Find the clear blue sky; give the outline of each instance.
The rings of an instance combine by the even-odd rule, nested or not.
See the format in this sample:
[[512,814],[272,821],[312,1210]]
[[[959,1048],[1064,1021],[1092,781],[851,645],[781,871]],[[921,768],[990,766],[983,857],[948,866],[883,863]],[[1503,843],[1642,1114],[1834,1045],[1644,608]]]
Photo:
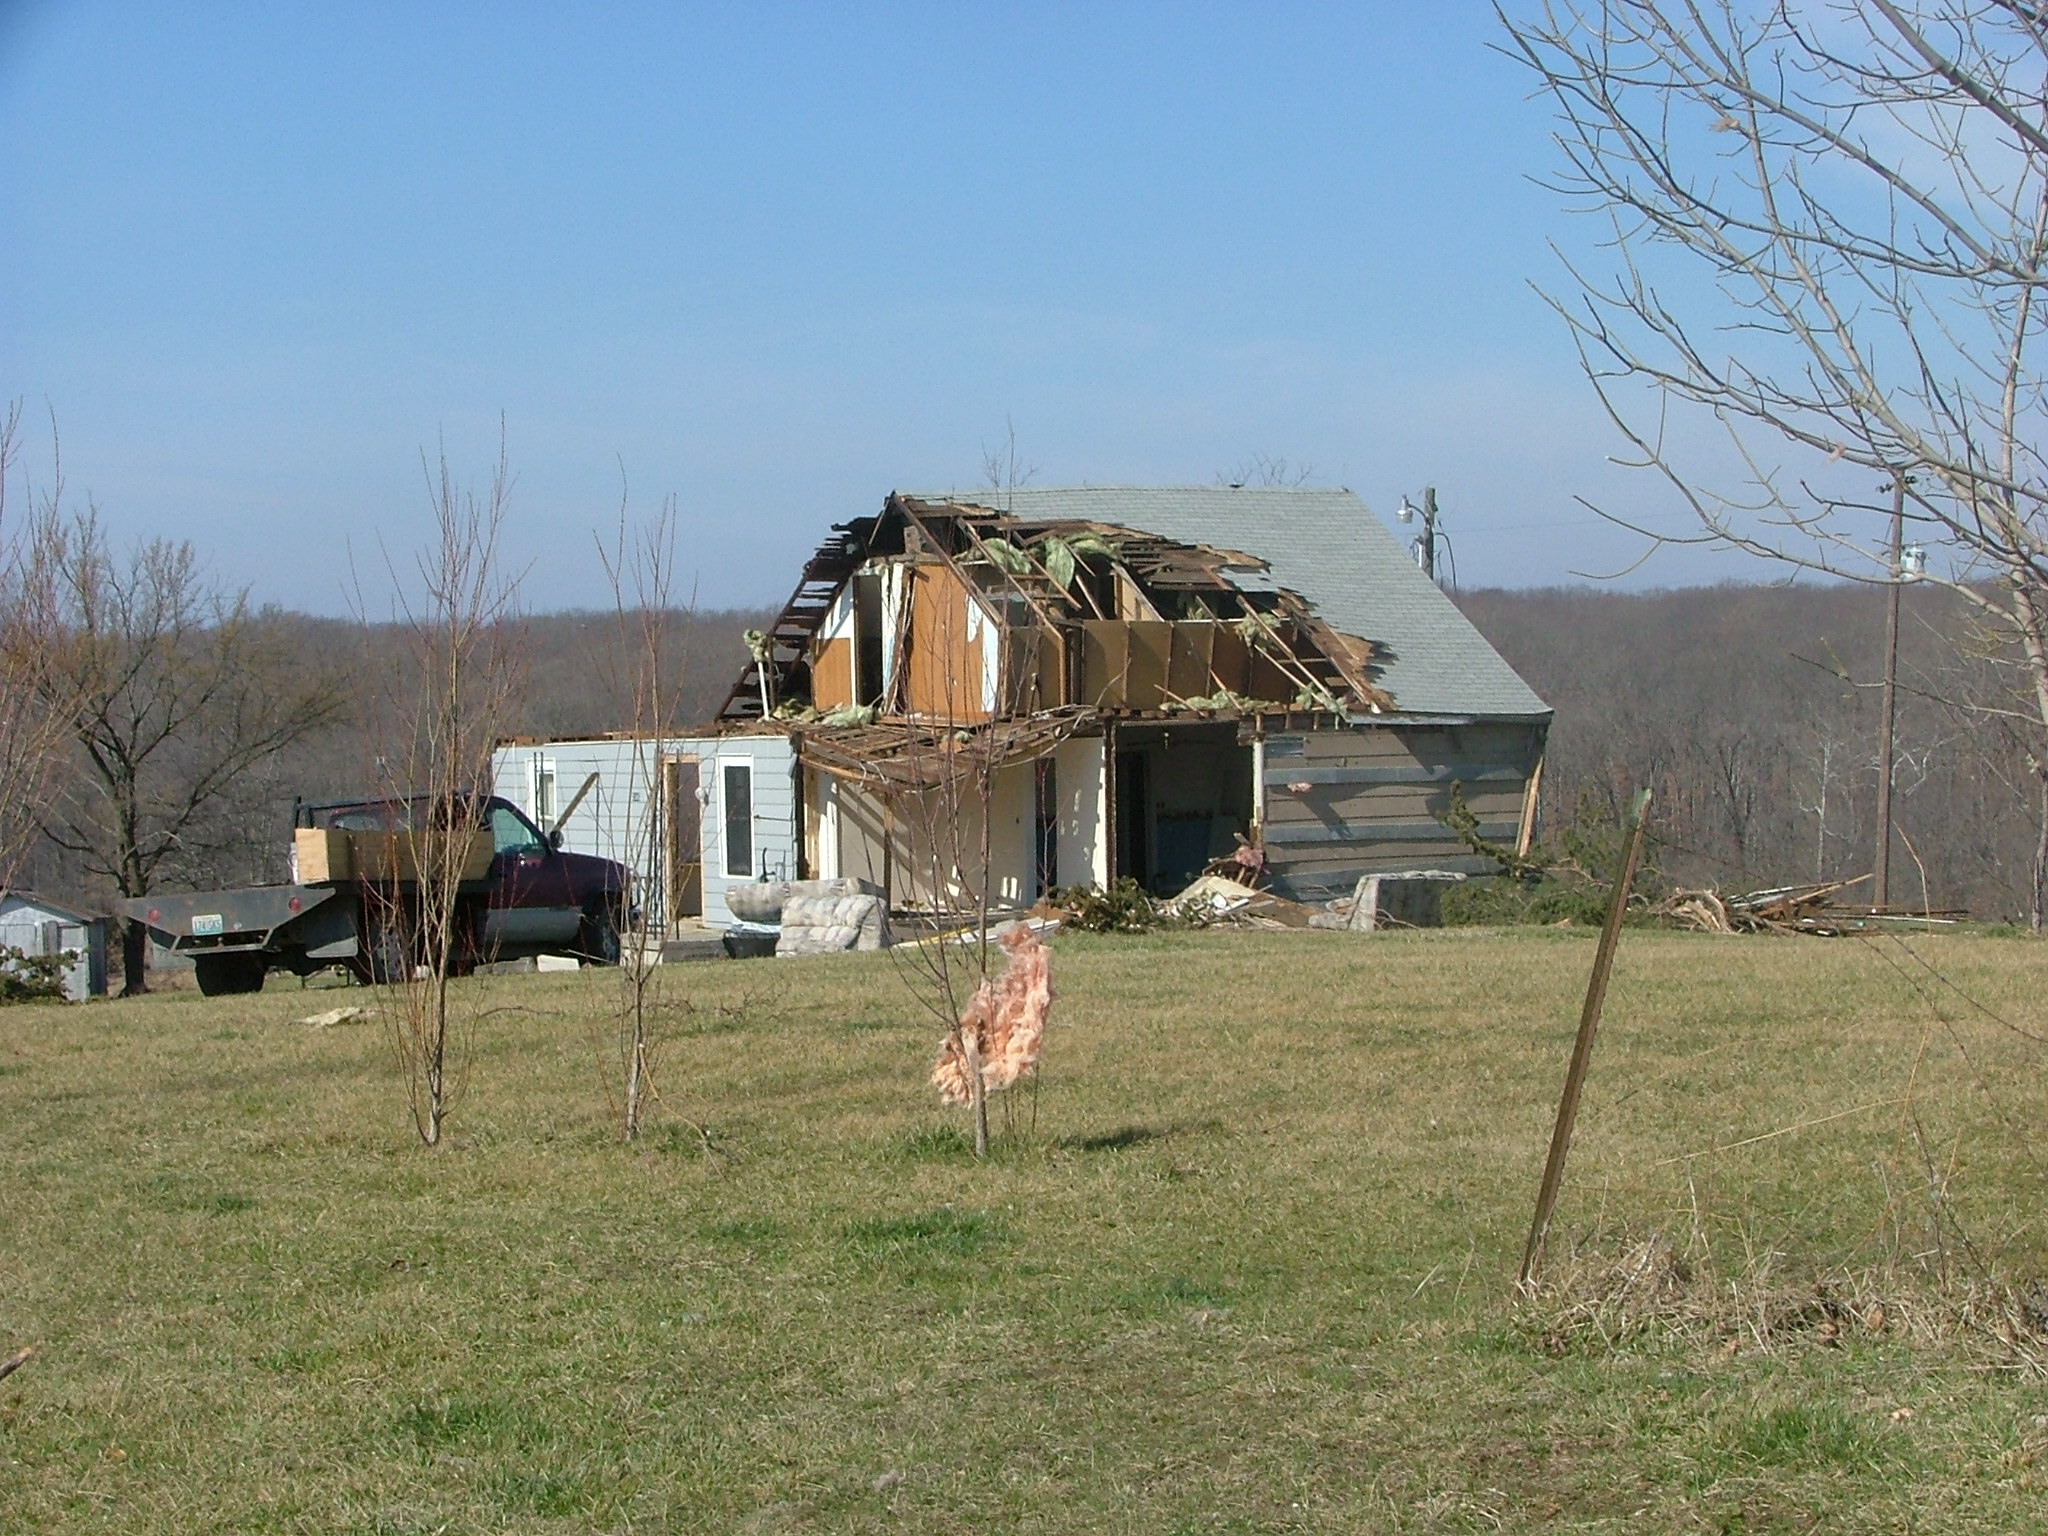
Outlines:
[[[621,459],[642,510],[675,492],[703,602],[777,602],[828,524],[874,510],[890,487],[974,486],[1009,421],[1037,483],[1203,483],[1261,453],[1356,490],[1380,513],[1436,484],[1466,585],[1542,583],[1631,558],[1632,546],[1573,505],[1578,493],[1627,509],[1653,489],[1604,465],[1615,445],[1557,323],[1528,285],[1560,278],[1548,239],[1588,239],[1529,178],[1552,168],[1546,118],[1482,4],[972,6],[142,5],[0,0],[0,392],[56,412],[73,496],[93,495],[119,533],[184,535],[262,600],[343,612],[347,535],[361,565],[423,536],[419,453],[443,435],[459,475],[483,478],[503,415],[516,485],[508,543],[537,609],[609,602],[590,532],[615,522]],[[1669,582],[1745,573],[1739,563],[1665,557],[1637,578]],[[47,474],[46,431],[26,467]]]

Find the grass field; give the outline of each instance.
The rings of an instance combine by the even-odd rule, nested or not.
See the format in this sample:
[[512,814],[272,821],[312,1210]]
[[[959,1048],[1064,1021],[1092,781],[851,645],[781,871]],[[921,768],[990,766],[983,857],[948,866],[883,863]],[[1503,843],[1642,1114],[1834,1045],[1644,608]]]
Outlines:
[[[0,1389],[0,1527],[33,1532],[976,1531],[1168,1533],[1555,1530],[2017,1531],[2043,1524],[2048,1390],[2026,1369],[2026,1284],[2047,1272],[2041,1047],[2048,945],[1957,936],[1892,943],[1626,935],[1553,1244],[1560,1290],[1519,1304],[1509,1295],[1592,945],[1578,932],[1186,935],[1058,942],[1056,1015],[1039,1090],[996,1105],[996,1154],[982,1166],[922,1080],[938,1041],[887,955],[697,966],[670,972],[697,1008],[665,1046],[662,1114],[638,1147],[615,1139],[589,1023],[616,995],[603,973],[466,982],[488,1007],[448,1146],[417,1147],[379,1027],[291,1022],[364,994],[316,990],[0,1010],[0,1348],[41,1347]],[[1686,1262],[1643,1295],[1578,1307],[1653,1230]]]

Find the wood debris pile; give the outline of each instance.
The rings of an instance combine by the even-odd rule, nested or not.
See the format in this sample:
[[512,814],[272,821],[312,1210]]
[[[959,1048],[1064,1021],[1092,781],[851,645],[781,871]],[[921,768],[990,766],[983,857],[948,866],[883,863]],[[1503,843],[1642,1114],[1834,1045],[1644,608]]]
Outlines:
[[1654,908],[1654,914],[1678,926],[1704,932],[1800,934],[1829,937],[1867,930],[1876,922],[1909,920],[1924,923],[1948,924],[1964,919],[1966,912],[1883,909],[1839,901],[1840,894],[1872,879],[1868,874],[1850,879],[1768,889],[1729,897],[1711,889],[1679,889]]

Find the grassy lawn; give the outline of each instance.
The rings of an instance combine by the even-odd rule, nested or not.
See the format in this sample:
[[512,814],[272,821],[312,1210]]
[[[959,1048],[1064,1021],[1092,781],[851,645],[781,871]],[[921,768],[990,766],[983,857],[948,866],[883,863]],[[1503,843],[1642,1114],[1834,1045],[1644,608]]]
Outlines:
[[[765,1531],[1294,1532],[1555,1530],[2014,1531],[2043,1523],[2048,1392],[1999,1341],[1996,1297],[2048,1273],[2042,1046],[1966,1002],[2047,1034],[2048,945],[1959,936],[1883,944],[1627,934],[1552,1246],[1559,1275],[1598,1279],[1654,1231],[1686,1262],[1677,1304],[1575,1309],[1575,1290],[1517,1305],[1509,1296],[1592,947],[1584,933],[1198,934],[1058,942],[1056,1015],[1038,1093],[996,1103],[996,1155],[980,1167],[922,1079],[938,1041],[887,955],[689,967],[668,974],[696,1006],[664,1047],[661,1114],[639,1147],[615,1139],[590,1023],[617,995],[602,973],[466,982],[487,1006],[449,1146],[417,1147],[379,1025],[308,1028],[294,1019],[365,994],[320,990],[0,1010],[0,1353],[33,1341],[41,1352],[0,1387],[0,1528],[25,1531]],[[1852,1306],[1799,1308],[1829,1282]]]

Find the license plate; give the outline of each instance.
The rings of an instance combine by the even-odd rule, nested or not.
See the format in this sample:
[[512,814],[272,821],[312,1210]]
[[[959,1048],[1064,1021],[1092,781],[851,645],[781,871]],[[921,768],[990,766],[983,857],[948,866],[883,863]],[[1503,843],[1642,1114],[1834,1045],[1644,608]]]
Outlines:
[[221,936],[224,932],[223,914],[199,914],[192,917],[191,930],[194,936]]

